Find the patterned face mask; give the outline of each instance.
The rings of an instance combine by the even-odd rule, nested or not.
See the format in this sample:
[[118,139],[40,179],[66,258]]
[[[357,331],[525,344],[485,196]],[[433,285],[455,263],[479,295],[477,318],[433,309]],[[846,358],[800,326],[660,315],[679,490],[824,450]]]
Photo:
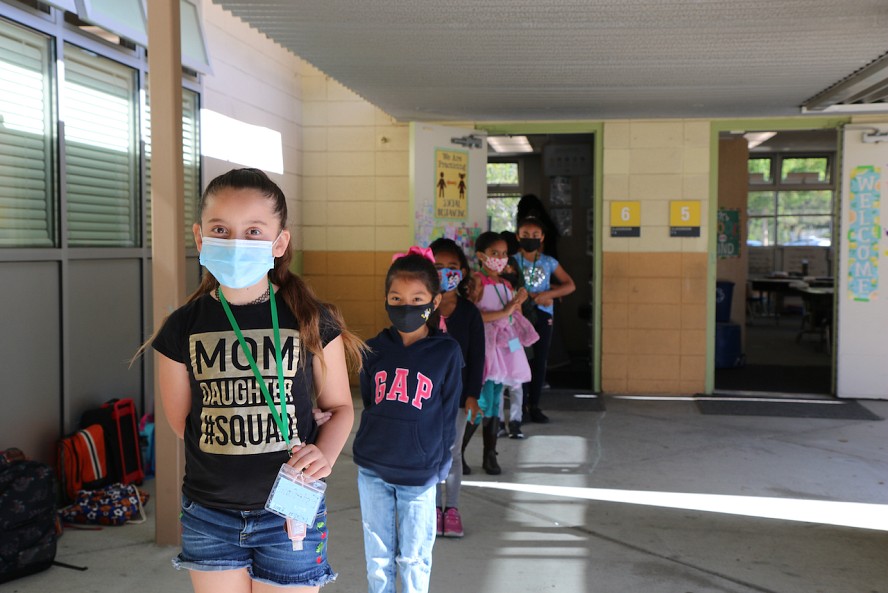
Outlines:
[[483,262],[491,271],[497,274],[501,273],[504,269],[508,262],[508,258],[502,258],[486,257]]
[[463,278],[463,272],[459,269],[441,268],[439,271],[441,292],[449,292],[457,288]]

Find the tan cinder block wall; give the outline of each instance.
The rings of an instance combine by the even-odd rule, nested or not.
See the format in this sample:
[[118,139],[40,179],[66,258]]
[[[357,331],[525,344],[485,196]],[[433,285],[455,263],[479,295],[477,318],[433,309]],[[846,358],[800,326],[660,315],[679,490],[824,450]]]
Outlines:
[[[612,393],[684,394],[702,392],[705,388],[706,362],[706,313],[708,210],[710,155],[710,126],[708,121],[694,120],[606,122],[604,128],[604,196],[602,298],[602,390]],[[700,238],[669,238],[669,200],[700,200],[702,225]],[[637,200],[642,203],[641,238],[613,238],[609,236],[610,201]]]
[[350,328],[366,340],[388,324],[384,309],[384,276],[394,252],[403,251],[410,245],[413,214],[409,206],[409,126],[395,122],[393,118],[312,66],[305,64],[302,72],[303,150],[301,219],[298,231],[302,240],[304,277],[321,298],[335,303],[340,307]]

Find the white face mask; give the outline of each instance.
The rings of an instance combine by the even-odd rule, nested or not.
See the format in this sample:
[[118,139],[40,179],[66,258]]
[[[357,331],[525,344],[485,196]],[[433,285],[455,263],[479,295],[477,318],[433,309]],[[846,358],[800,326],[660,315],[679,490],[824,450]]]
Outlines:
[[251,286],[263,279],[274,266],[273,246],[281,235],[283,230],[274,241],[269,241],[234,239],[203,238],[200,254],[200,263],[224,286],[237,289]]

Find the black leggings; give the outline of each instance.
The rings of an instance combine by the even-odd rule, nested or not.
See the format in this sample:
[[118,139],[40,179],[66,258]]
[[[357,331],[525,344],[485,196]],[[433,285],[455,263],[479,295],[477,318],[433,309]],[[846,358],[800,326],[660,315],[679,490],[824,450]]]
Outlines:
[[523,384],[524,398],[525,405],[530,409],[539,408],[542,389],[545,382],[547,363],[553,332],[553,316],[537,308],[534,327],[539,336],[539,340],[531,346],[533,353],[533,359],[529,361],[532,374],[531,381]]

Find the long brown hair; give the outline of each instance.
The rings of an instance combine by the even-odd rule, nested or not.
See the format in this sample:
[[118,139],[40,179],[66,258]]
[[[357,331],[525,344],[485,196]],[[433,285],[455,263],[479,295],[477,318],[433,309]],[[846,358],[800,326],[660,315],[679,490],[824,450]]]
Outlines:
[[[347,329],[343,316],[335,305],[321,301],[301,278],[290,270],[293,254],[291,244],[282,256],[275,258],[274,267],[269,273],[269,280],[278,287],[277,294],[281,296],[298,321],[301,347],[320,359],[324,375],[326,371],[320,330],[321,313],[324,308],[339,329],[345,350],[346,360],[350,371],[357,372],[362,366],[362,354],[366,347],[363,341]],[[254,189],[274,202],[273,211],[279,218],[282,230],[286,228],[288,215],[285,194],[262,170],[250,168],[232,170],[215,178],[209,183],[201,196],[198,206],[197,218],[200,223],[208,199],[217,192],[226,189]],[[213,293],[219,287],[219,282],[209,271],[205,270],[199,286],[186,300],[186,305],[207,294]],[[304,364],[306,356],[300,356],[300,364]]]

